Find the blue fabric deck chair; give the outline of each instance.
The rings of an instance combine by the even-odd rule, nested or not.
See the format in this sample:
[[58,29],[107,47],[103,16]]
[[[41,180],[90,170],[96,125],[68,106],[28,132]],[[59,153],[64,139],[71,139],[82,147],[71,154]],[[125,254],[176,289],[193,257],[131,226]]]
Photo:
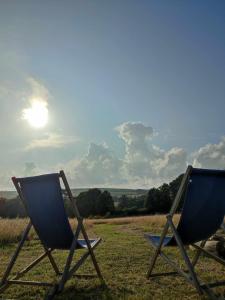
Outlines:
[[[103,284],[104,281],[93,251],[96,246],[100,243],[101,239],[89,239],[86,232],[83,224],[83,220],[79,213],[76,203],[73,197],[63,170],[58,173],[22,178],[17,178],[13,177],[12,180],[19,195],[24,205],[30,220],[22,236],[22,238],[3,276],[0,287],[0,292],[3,292],[9,285],[14,284],[35,285],[40,286],[51,287],[51,288],[45,299],[52,299],[55,294],[62,291],[67,280],[71,278],[88,257],[90,256],[98,276]],[[8,278],[32,226],[33,226],[44,248],[44,253],[13,277],[9,279]],[[59,279],[57,283],[52,283],[32,281],[18,279],[46,257],[48,258],[50,263]],[[60,183],[60,178],[65,186],[65,191],[71,202],[74,214],[77,220],[77,224],[76,228],[73,232],[67,217],[64,205],[63,196]],[[58,249],[68,250],[68,255],[64,269],[61,273],[52,255],[52,251]],[[74,253],[76,249],[87,249],[75,265],[71,266]],[[83,239],[79,239],[79,234],[83,235]]]
[[[163,230],[161,236],[157,236],[149,234],[144,234],[147,239],[156,249],[154,254],[150,262],[147,278],[164,275],[173,275],[177,274],[181,275],[190,283],[195,287],[200,295],[205,292],[211,299],[216,299],[216,295],[211,288],[217,286],[225,284],[225,281],[223,281],[206,284],[200,282],[195,271],[195,267],[197,263],[201,253],[204,253],[218,262],[225,265],[225,261],[219,257],[207,251],[204,248],[206,242],[220,227],[224,229],[223,221],[225,213],[225,171],[219,170],[211,170],[194,168],[190,165],[183,177],[182,181],[169,214],[167,216],[167,221]],[[180,251],[185,263],[186,271],[183,270],[162,251],[164,247],[175,246],[179,247]],[[156,273],[152,273],[157,259],[159,255],[176,271],[174,272]],[[174,224],[173,217],[182,198],[184,203],[179,222],[177,228]],[[188,255],[186,249],[186,245],[191,245],[197,250],[192,261]],[[167,236],[169,228],[173,236]]]

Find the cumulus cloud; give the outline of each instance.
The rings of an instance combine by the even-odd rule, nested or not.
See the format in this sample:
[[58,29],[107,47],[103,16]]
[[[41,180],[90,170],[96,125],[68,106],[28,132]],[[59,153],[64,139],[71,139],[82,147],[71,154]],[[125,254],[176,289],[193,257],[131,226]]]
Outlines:
[[26,151],[43,148],[60,148],[64,147],[69,144],[76,142],[77,140],[75,137],[71,136],[66,136],[54,133],[47,133],[49,134],[45,134],[45,135],[43,138],[37,139],[32,140],[24,149]]
[[127,122],[116,127],[119,137],[123,140],[125,148],[125,152],[122,158],[118,158],[112,150],[105,144],[100,144],[90,143],[87,154],[81,158],[71,161],[65,166],[66,171],[70,178],[73,186],[115,186],[137,188],[153,186],[172,179],[176,176],[185,171],[187,158],[186,152],[183,149],[175,147],[167,151],[160,148],[153,144],[153,139],[155,135],[152,127],[143,124],[139,122]]
[[158,175],[161,181],[163,178],[171,180],[172,179],[176,176],[185,171],[187,164],[187,154],[185,150],[181,148],[175,147],[166,152],[165,150],[163,153],[162,158],[159,159],[154,161],[154,166],[157,177]]
[[119,187],[142,188],[149,188],[153,186],[158,186],[164,182],[168,182],[172,180],[177,176],[185,171],[189,160],[195,167],[212,168],[225,169],[225,138],[224,136],[218,144],[207,144],[189,156],[184,149],[177,147],[173,147],[167,151],[159,147],[153,143],[154,139],[154,133],[151,127],[138,123],[131,123],[127,122],[117,127],[116,129],[120,138],[124,141],[125,149],[125,153],[123,157],[119,159],[111,149],[105,144],[101,144],[91,143],[87,153],[82,158],[71,161],[59,168],[65,168],[65,170],[73,187],[85,187],[97,186],[108,187],[112,186]]
[[146,126],[140,122],[125,122],[115,128],[118,133],[119,133],[119,137],[121,137],[126,143],[130,145],[133,144],[139,144],[139,142],[144,143],[142,142],[153,137],[153,128],[149,126]]
[[145,126],[145,125],[139,122],[135,123],[136,122],[125,122],[127,123],[122,123],[122,124],[115,128],[118,133],[119,137],[125,142],[125,148],[126,152],[125,159],[128,162],[134,162],[143,161],[143,158],[146,157],[150,159],[149,155],[153,156],[151,155],[157,154],[157,151],[154,151],[154,148],[150,149],[148,142],[153,136],[153,128],[149,126]]
[[[139,122],[125,122],[116,127],[116,131],[124,144],[124,154],[119,158],[105,143],[101,144],[91,143],[86,154],[79,158],[74,159],[62,165],[47,166],[48,170],[38,169],[34,163],[26,164],[22,174],[27,175],[39,172],[47,172],[57,171],[62,168],[65,170],[70,182],[73,187],[91,187],[95,186],[104,187],[111,187],[149,188],[172,180],[177,176],[185,171],[188,163],[192,163],[196,167],[225,169],[225,137],[222,137],[220,141],[216,144],[208,144],[200,148],[192,154],[188,155],[184,149],[179,147],[173,147],[167,150],[160,147],[155,144],[154,139],[155,133],[152,127]],[[42,138],[33,140],[30,144],[26,146],[26,151],[43,148],[60,148],[77,140],[73,137],[67,137],[54,133],[48,133]]]
[[[15,167],[15,169],[11,168],[9,172],[9,170],[2,170],[2,172],[0,174],[0,191],[4,191],[9,190],[15,190],[15,188],[13,184],[11,179],[13,176],[20,177],[37,175],[42,173],[42,170],[39,169],[34,162],[30,161],[32,162],[27,162],[19,167],[20,168]],[[0,196],[1,196],[1,192],[0,192]]]
[[208,144],[202,147],[194,153],[193,154],[193,166],[198,167],[217,169],[225,169],[225,136],[223,136],[220,142],[216,144]]
[[66,169],[69,174],[72,181],[75,186],[90,186],[94,185],[109,186],[121,183],[122,178],[120,174],[121,168],[121,162],[108,147],[106,144],[99,144],[91,143],[89,146],[88,153],[84,157],[79,160],[72,161],[67,164]]
[[123,168],[124,174],[130,183],[133,182],[135,187],[140,185],[143,186],[156,185],[161,183],[164,181],[168,181],[185,170],[187,156],[184,150],[176,147],[166,151],[153,144],[154,132],[152,127],[143,124],[139,122],[138,123],[132,122],[126,122],[117,127],[116,130],[125,143],[125,155],[123,163]]

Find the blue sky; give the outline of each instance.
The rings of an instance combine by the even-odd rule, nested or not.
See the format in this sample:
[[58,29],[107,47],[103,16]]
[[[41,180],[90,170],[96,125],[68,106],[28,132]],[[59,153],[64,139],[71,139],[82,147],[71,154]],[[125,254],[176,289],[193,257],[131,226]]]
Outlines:
[[[172,179],[185,170],[187,163],[200,167],[215,168],[225,168],[225,133],[224,122],[225,100],[225,1],[136,1],[50,1],[19,0],[21,1],[1,1],[0,6],[0,126],[0,163],[1,167],[0,188],[11,188],[10,175],[22,176],[54,171],[63,168],[67,173],[72,186],[150,187]],[[38,96],[45,103],[49,114],[48,123],[42,128],[35,128],[22,118],[23,110],[29,107],[33,98]]]

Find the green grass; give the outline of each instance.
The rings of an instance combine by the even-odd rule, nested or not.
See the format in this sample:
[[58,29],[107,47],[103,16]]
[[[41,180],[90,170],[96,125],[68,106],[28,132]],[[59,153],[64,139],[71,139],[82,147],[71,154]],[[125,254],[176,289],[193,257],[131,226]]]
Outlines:
[[[95,250],[96,256],[107,286],[102,286],[98,279],[81,279],[73,278],[68,281],[62,294],[56,296],[55,300],[70,299],[88,299],[93,300],[102,299],[149,299],[200,299],[197,294],[194,288],[181,278],[177,276],[171,277],[157,278],[149,280],[145,278],[149,259],[153,253],[153,248],[151,248],[143,237],[143,232],[160,232],[164,221],[164,217],[140,217],[138,218],[125,218],[109,220],[93,220],[87,221],[87,227],[90,235],[100,236],[104,239]],[[2,299],[43,299],[49,289],[15,285],[9,287],[2,296]],[[32,234],[31,239],[27,241],[15,267],[13,274],[34,259],[42,252],[42,248],[34,234]],[[212,281],[223,278],[224,269],[213,261],[205,257],[202,257],[197,267],[197,271],[201,274],[204,281],[210,280]],[[42,263],[29,272],[24,278],[30,280],[52,281],[56,278],[46,258]],[[16,246],[15,237],[7,241],[4,236],[4,243],[0,235],[0,275],[2,275],[11,256]],[[79,273],[94,274],[94,269],[89,259],[83,266]],[[66,252],[57,251],[53,254],[62,267],[66,257]],[[170,249],[166,252],[180,263],[182,263],[177,249]],[[166,264],[159,258],[157,265],[157,271],[163,271],[170,270]],[[225,288],[220,288],[216,290],[222,294]],[[81,255],[81,251],[74,257],[76,258]],[[20,230],[16,234],[20,236]],[[192,257],[193,252],[189,251]],[[22,221],[17,220],[18,223]]]

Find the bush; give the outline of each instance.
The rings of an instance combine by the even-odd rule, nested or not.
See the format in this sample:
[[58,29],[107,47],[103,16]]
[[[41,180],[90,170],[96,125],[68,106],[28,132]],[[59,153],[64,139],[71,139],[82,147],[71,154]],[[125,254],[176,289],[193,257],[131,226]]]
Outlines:
[[78,195],[76,199],[77,206],[80,213],[82,217],[88,217],[92,215],[96,215],[103,216],[110,212],[110,214],[115,210],[114,206],[114,202],[111,195],[108,191],[104,191],[103,193],[98,189],[94,188],[96,189],[91,189],[86,192],[83,192]]

